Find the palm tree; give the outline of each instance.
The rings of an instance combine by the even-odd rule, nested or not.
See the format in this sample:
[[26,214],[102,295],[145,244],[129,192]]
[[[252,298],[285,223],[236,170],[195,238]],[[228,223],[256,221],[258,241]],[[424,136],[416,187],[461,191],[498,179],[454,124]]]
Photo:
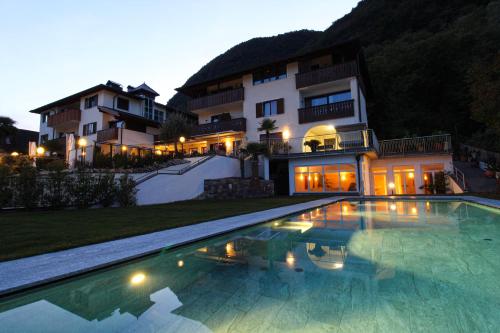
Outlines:
[[12,119],[8,117],[0,116],[0,143],[5,143],[6,138],[16,133],[17,129],[14,125],[15,121]]
[[269,118],[266,118],[262,120],[262,121],[259,125],[258,131],[265,131],[266,138],[266,142],[268,147],[270,146],[270,133],[278,128],[276,125],[276,120],[273,120]]
[[259,179],[258,172],[258,160],[260,155],[265,155],[267,156],[269,151],[268,146],[265,144],[260,143],[256,142],[249,142],[246,146],[245,151],[251,156],[252,160],[252,179],[259,181],[257,180]]
[[172,113],[161,126],[160,133],[160,139],[167,142],[173,142],[176,156],[178,153],[177,142],[181,136],[189,137],[192,131],[192,123],[185,116],[180,113]]

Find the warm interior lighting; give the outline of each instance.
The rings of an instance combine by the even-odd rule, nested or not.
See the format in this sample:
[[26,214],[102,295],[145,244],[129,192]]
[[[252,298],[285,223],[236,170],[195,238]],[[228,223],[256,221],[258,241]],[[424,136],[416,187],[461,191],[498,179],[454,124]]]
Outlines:
[[125,150],[126,152],[128,148],[127,147],[127,146],[123,145],[121,148],[121,150],[125,152]]
[[328,130],[333,131],[335,130],[335,127],[332,125],[328,125]]
[[155,153],[157,155],[162,155],[162,151],[160,150],[156,150]]
[[40,146],[36,148],[36,153],[39,155],[43,155],[45,153],[45,149],[41,146]]
[[309,174],[308,179],[310,181],[312,179],[310,175]]
[[428,176],[426,175],[424,175],[424,180],[427,181],[428,180]]
[[229,138],[227,139],[226,139],[225,143],[226,149],[230,149],[232,144],[231,140]]
[[343,211],[344,213],[348,213],[348,207],[347,206],[343,206]]
[[391,210],[394,211],[398,208],[397,207],[396,204],[391,204],[390,207]]
[[179,142],[182,143],[186,142],[185,141],[185,137],[183,136],[182,136],[179,138]]
[[347,178],[346,178],[345,174],[341,173],[341,181],[346,181]]
[[133,285],[138,285],[143,283],[146,277],[144,273],[136,273],[131,277],[130,282]]
[[391,181],[388,185],[388,186],[390,189],[394,189],[395,188],[395,184],[392,182]]
[[83,147],[87,146],[87,140],[84,138],[79,138],[78,143],[77,141],[78,146]]
[[304,179],[304,175],[302,174],[301,173],[299,177],[300,181],[303,181]]
[[177,262],[177,266],[180,268],[184,266],[184,261],[183,260],[180,260]]
[[412,214],[417,214],[417,208],[416,207],[412,207],[411,210]]
[[19,156],[19,153],[14,151],[14,153],[13,151],[10,155],[13,157],[15,157]]
[[290,131],[287,129],[285,129],[282,134],[284,140],[288,140],[290,137]]
[[295,259],[293,253],[289,251],[290,252],[287,252],[286,262],[288,266],[293,266],[295,262]]
[[230,242],[226,244],[226,252],[227,256],[231,257],[236,255],[236,252],[234,250],[233,243]]
[[411,171],[408,175],[410,179],[413,179],[414,177],[414,173],[412,172]]

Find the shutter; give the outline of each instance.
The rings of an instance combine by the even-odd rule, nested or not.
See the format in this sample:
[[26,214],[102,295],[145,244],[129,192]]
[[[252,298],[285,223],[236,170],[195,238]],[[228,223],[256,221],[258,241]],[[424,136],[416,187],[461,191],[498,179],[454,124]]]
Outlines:
[[260,118],[263,117],[263,103],[256,103],[256,118]]
[[277,101],[277,114],[283,114],[284,112],[284,99],[282,98],[278,100]]

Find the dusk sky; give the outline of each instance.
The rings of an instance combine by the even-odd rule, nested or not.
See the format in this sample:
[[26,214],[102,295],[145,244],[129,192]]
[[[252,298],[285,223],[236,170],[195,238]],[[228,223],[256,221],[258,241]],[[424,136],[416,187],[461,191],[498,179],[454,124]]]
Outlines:
[[0,0],[0,41],[0,115],[12,117],[20,128],[38,130],[39,117],[27,111],[111,79],[124,85],[139,85],[144,81],[159,93],[158,102],[165,103],[188,78],[213,58],[239,43],[255,37],[269,36],[301,29],[324,30],[335,20],[350,12],[359,0],[333,1],[329,0],[249,1],[198,0],[170,1],[30,1],[14,1]]

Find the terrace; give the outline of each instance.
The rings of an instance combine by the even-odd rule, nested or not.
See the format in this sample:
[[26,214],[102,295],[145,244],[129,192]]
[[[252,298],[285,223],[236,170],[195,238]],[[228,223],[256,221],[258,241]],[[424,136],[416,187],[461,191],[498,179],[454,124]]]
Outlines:
[[218,92],[204,96],[194,98],[188,101],[188,110],[192,111],[194,110],[207,108],[236,102],[243,101],[244,99],[244,87],[232,89]]
[[335,81],[341,79],[349,77],[356,76],[359,74],[358,66],[356,61],[352,61],[344,63],[338,64],[310,71],[303,72],[299,72],[296,76],[296,88],[299,89],[318,84]]
[[388,157],[430,154],[452,154],[451,135],[447,134],[443,134],[441,135],[435,135],[419,137],[387,140],[381,140],[380,142],[379,157]]

